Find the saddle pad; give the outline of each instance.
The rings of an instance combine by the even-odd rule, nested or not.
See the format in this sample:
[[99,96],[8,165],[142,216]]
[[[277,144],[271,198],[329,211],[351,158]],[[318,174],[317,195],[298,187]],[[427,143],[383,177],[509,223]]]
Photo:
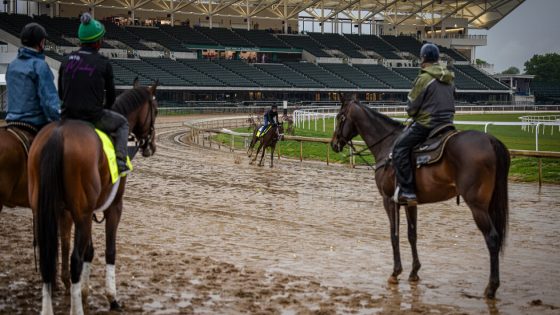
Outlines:
[[269,125],[265,130],[261,132],[259,128],[259,131],[257,133],[257,138],[260,137],[264,135],[271,129],[272,125]]
[[[95,131],[99,137],[101,141],[103,149],[108,161],[109,171],[110,171],[112,184],[116,183],[119,177],[116,155],[113,143],[110,137],[105,133],[99,129],[95,129]],[[130,170],[132,170],[132,163],[127,155],[127,164]]]
[[432,164],[438,162],[441,158],[447,142],[450,138],[459,133],[459,130],[452,129],[435,137],[427,139],[425,142],[414,148],[413,153],[413,161],[415,161],[417,169],[423,165],[427,165]]

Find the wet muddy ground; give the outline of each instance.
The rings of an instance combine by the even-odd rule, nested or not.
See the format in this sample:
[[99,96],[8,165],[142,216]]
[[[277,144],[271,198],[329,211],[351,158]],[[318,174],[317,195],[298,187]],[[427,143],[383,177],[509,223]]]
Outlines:
[[[501,282],[496,301],[490,303],[481,298],[489,275],[488,251],[468,208],[453,201],[419,207],[418,246],[422,266],[419,284],[411,284],[406,281],[411,265],[410,249],[406,237],[406,220],[401,212],[401,251],[404,270],[399,285],[389,285],[386,281],[392,270],[392,257],[388,221],[374,183],[372,171],[314,163],[302,163],[280,159],[273,169],[249,165],[247,157],[176,143],[184,130],[169,119],[161,120],[158,130],[158,151],[154,157],[135,159],[135,169],[128,181],[123,218],[119,229],[117,263],[117,288],[126,313],[183,314],[236,314],[247,313],[282,314],[381,313],[385,314],[418,313],[451,314],[560,314],[560,211],[560,186],[544,186],[540,193],[536,184],[510,183],[510,229],[505,252],[501,259]],[[5,209],[0,214],[0,314],[28,314],[40,311],[40,276],[34,269],[30,209]],[[88,307],[91,313],[105,313],[108,308],[104,295],[104,225],[94,225],[94,243],[96,248]],[[69,298],[60,290],[54,300],[56,313],[66,313],[69,309]]]

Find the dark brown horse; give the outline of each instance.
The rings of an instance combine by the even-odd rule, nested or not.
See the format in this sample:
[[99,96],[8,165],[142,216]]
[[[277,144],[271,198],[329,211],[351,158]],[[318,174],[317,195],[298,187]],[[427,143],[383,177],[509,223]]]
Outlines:
[[283,133],[283,127],[282,123],[277,125],[273,125],[268,132],[264,135],[258,138],[259,145],[256,153],[250,164],[254,163],[258,157],[260,150],[262,149],[261,159],[258,165],[263,167],[263,161],[266,149],[270,147],[271,151],[271,158],[270,167],[273,168],[273,158],[276,145],[279,140],[280,140]]
[[[23,127],[12,126],[0,128],[0,213],[3,206],[12,207],[21,207],[30,208],[28,196],[27,145],[33,141],[36,131],[29,127]],[[67,290],[70,290],[69,252],[71,221],[70,214],[64,213],[60,218],[62,224],[67,224],[69,228],[60,234],[61,242],[61,260],[62,264],[61,271],[61,278]]]
[[[508,150],[499,140],[492,136],[478,131],[463,131],[449,140],[441,161],[416,169],[416,188],[419,203],[431,203],[447,200],[458,195],[462,196],[472,212],[475,221],[485,239],[490,255],[490,278],[484,294],[488,298],[494,298],[499,284],[499,254],[504,245],[508,223],[508,196],[507,181],[510,159]],[[378,189],[383,198],[384,206],[390,221],[391,239],[394,257],[394,270],[388,281],[395,283],[402,270],[399,246],[399,206],[391,200],[395,189],[395,172],[388,159],[396,138],[403,130],[403,125],[376,111],[359,104],[353,97],[344,100],[336,119],[337,123],[331,143],[333,150],[339,152],[357,135],[361,136],[377,162],[375,178]],[[413,259],[412,270],[409,277],[409,281],[417,281],[421,265],[418,257],[416,243],[417,207],[405,207],[408,224],[408,238],[411,245]]]
[[[90,266],[94,253],[92,238],[92,217],[95,211],[103,211],[105,219],[106,237],[106,293],[111,309],[120,309],[116,293],[115,267],[116,251],[116,234],[122,211],[122,198],[124,193],[126,178],[122,178],[112,185],[107,159],[102,148],[101,142],[91,126],[84,122],[73,120],[64,120],[48,125],[38,134],[30,151],[28,164],[29,172],[29,192],[31,208],[33,209],[39,247],[40,269],[43,281],[43,293],[42,314],[53,314],[51,288],[56,276],[56,266],[57,240],[59,217],[65,212],[69,213],[75,226],[74,246],[71,258],[71,314],[83,314],[82,298],[87,301]],[[130,131],[138,140],[144,157],[151,156],[155,151],[155,133],[154,126],[157,113],[157,103],[155,99],[156,84],[151,87],[136,87],[119,95],[112,109],[128,118]],[[70,227],[61,225],[61,233]]]

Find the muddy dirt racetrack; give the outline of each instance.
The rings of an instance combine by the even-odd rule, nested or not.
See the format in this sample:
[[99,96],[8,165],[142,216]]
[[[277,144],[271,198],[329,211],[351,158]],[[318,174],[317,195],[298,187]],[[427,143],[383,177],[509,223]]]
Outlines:
[[[392,258],[387,219],[370,171],[337,166],[280,160],[273,169],[250,166],[246,157],[236,160],[231,154],[178,144],[175,140],[185,131],[167,122],[158,126],[158,151],[153,158],[138,158],[128,183],[123,217],[118,235],[117,288],[126,314],[152,313],[159,314],[239,314],[243,313],[282,314],[381,313],[385,314],[416,313],[457,314],[560,314],[560,237],[559,186],[545,186],[539,194],[536,184],[510,183],[510,229],[505,254],[501,260],[501,284],[496,302],[488,303],[481,297],[489,274],[488,252],[468,208],[453,201],[419,207],[419,252],[422,265],[419,284],[412,285],[406,281],[411,263],[404,216],[401,210],[401,248],[404,271],[399,285],[389,285],[386,281],[392,270]],[[37,314],[40,309],[40,275],[35,271],[33,259],[30,209],[4,209],[0,214],[0,314]],[[91,279],[92,290],[87,304],[91,313],[104,313],[108,308],[104,295],[104,226],[95,224],[94,241],[96,250]],[[67,314],[70,300],[60,289],[54,299],[55,312]]]

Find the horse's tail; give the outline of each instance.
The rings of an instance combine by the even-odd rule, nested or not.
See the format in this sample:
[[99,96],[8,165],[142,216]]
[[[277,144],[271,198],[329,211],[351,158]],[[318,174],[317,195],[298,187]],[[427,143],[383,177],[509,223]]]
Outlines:
[[489,213],[493,224],[499,236],[498,245],[498,249],[503,252],[503,246],[504,246],[507,234],[509,211],[508,188],[508,176],[510,165],[510,155],[508,150],[502,142],[494,137],[491,137],[491,141],[496,157],[496,171],[495,184],[490,203]]
[[58,247],[58,220],[64,208],[63,155],[63,140],[62,129],[56,126],[53,130],[48,140],[43,147],[40,154],[39,169],[39,194],[37,214],[38,231],[38,241],[40,257],[40,268],[43,281],[54,286],[56,283],[56,278]]

